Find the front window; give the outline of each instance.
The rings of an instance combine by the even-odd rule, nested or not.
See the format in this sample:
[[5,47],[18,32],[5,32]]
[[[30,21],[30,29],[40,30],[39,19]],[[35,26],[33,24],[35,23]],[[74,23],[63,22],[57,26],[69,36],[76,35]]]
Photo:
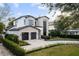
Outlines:
[[33,20],[29,20],[29,25],[32,26],[33,24]]
[[17,21],[14,21],[14,26],[17,27]]

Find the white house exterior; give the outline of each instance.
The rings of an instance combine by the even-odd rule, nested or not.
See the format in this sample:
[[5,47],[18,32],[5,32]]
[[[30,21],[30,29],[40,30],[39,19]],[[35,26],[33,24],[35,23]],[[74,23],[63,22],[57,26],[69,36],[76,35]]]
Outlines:
[[43,16],[36,18],[32,16],[28,15],[24,16],[22,16],[14,20],[14,26],[6,32],[9,34],[14,34],[18,35],[19,39],[22,40],[29,40],[38,39],[36,40],[41,39],[41,35],[45,35],[48,36],[48,19],[50,19],[46,16]]
[[79,35],[79,29],[73,29],[71,30],[67,30],[68,35]]

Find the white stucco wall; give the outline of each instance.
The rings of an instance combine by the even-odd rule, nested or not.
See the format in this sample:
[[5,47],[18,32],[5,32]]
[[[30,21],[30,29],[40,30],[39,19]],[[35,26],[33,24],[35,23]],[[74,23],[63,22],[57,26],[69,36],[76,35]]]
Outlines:
[[18,27],[16,28],[24,26],[24,22],[25,18],[23,17],[24,18],[20,18],[20,19],[15,21],[16,25],[15,27]]
[[[47,25],[46,24],[47,30],[46,36],[47,34],[48,36],[48,28],[49,30],[48,26],[48,22],[49,22],[47,17],[39,17],[41,18],[38,17],[36,21],[35,18],[31,17],[26,17],[28,18],[23,17],[19,19],[14,22],[17,23],[17,27],[16,25],[15,28],[18,27],[16,28],[26,26],[30,25],[29,24],[29,20],[33,20],[33,25],[31,26],[35,26],[35,20],[36,22],[36,26],[41,26],[42,27],[41,30],[41,35],[43,35],[43,21],[46,21]],[[24,19],[26,22],[26,24],[24,24]]]
[[29,20],[33,20],[33,25],[31,26],[35,26],[35,19],[31,17],[26,18],[27,22],[26,20],[27,25],[29,25]]
[[[48,36],[48,21],[49,23],[48,18],[44,17],[41,18],[39,18],[38,21],[39,22],[38,25],[43,27],[43,21],[46,21],[47,25],[46,24],[47,30],[46,36],[47,34]],[[42,36],[43,34],[43,28],[40,30],[42,30],[41,33]]]
[[15,35],[19,36],[19,40],[22,40],[22,32],[29,32],[30,33],[29,40],[31,40],[31,32],[36,32],[37,33],[36,38],[38,41],[38,30],[31,27],[27,27],[27,28],[22,29],[18,31],[9,31],[6,33],[13,34],[17,34]]
[[[19,27],[28,26],[29,24],[29,20],[33,20],[33,26],[35,26],[35,19],[31,17],[26,18],[24,17],[23,17],[19,19],[14,22],[14,26],[16,24],[15,28],[16,26],[18,28]],[[24,23],[25,20],[25,25]]]
[[[38,40],[38,30],[35,29],[31,27],[29,27],[24,29],[23,29],[19,31],[20,36],[21,36],[23,35],[20,33],[24,32],[28,32],[31,33],[32,32],[36,32],[37,34],[36,38],[37,37]],[[29,38],[31,41],[31,36]],[[19,38],[23,39],[21,37]]]

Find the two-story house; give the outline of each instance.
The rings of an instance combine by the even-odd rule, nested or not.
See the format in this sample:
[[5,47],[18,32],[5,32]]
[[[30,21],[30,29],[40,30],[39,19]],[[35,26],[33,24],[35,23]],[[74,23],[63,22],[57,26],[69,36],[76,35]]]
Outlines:
[[48,19],[50,19],[46,16],[36,17],[38,18],[36,18],[30,15],[25,15],[27,16],[22,16],[16,19],[15,20],[13,24],[15,25],[10,29],[6,32],[9,34],[16,34],[19,38],[21,40],[32,40],[36,39],[38,39],[36,40],[41,39],[41,35],[45,35],[48,36]]

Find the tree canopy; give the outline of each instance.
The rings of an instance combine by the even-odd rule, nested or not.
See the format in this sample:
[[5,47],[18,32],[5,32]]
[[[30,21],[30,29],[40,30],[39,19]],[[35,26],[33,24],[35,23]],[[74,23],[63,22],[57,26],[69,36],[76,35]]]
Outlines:
[[[56,17],[58,18],[54,21],[54,26],[56,30],[63,31],[69,29],[79,28],[78,24],[79,26],[79,3],[53,3],[55,4],[51,3],[43,3],[44,6],[48,6],[47,7],[51,13],[51,9],[52,11],[54,7],[57,11],[58,8],[61,12],[62,13],[67,12],[65,13],[70,13],[70,16],[62,15],[61,13],[60,17]],[[52,24],[52,26],[53,26],[53,25]]]
[[10,13],[10,6],[8,4],[4,3],[3,6],[0,6],[0,21],[4,18],[6,18]]
[[5,26],[2,21],[3,19],[6,20],[5,18],[10,14],[10,8],[8,4],[4,3],[3,6],[0,6],[0,34],[2,34],[5,28]]
[[1,22],[0,23],[0,34],[4,33],[3,32],[3,29],[5,29],[5,25]]

